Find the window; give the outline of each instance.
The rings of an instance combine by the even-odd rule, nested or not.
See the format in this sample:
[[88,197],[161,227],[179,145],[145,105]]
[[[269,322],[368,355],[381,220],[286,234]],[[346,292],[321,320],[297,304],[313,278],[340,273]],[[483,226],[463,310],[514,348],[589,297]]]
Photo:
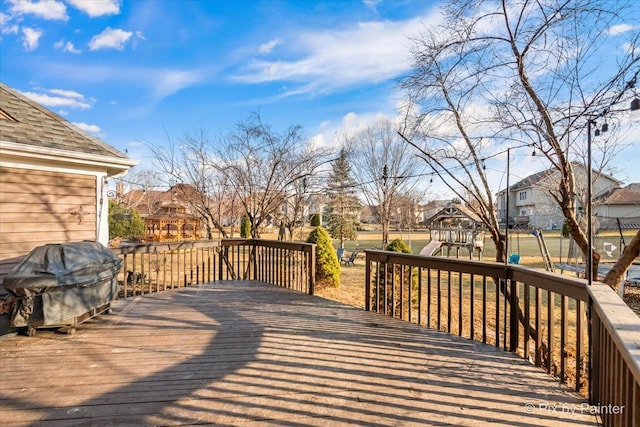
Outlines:
[[520,201],[527,200],[527,191],[523,191],[519,193],[519,199]]

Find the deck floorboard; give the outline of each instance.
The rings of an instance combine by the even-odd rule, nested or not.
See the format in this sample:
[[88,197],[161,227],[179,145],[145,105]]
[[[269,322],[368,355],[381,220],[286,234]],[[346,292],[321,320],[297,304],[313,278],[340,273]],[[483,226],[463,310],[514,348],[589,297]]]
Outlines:
[[515,426],[598,425],[598,419],[583,409],[584,400],[537,368],[511,354],[483,344],[386,317],[335,302],[256,282],[216,282],[209,284],[163,292],[114,302],[112,314],[100,316],[81,325],[72,336],[41,329],[33,337],[17,336],[0,339],[0,425],[15,426],[203,425],[276,426],[357,425],[363,426],[426,425],[482,426],[489,424]]

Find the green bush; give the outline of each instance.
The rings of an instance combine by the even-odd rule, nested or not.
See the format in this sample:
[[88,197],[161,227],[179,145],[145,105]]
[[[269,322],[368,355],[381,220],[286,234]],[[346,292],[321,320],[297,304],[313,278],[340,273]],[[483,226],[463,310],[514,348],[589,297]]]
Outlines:
[[128,209],[112,200],[109,200],[108,216],[109,230],[109,237],[110,239],[118,237],[135,241],[140,241],[144,235],[144,221],[136,209]]
[[314,227],[318,227],[321,226],[321,215],[317,213],[315,214],[313,214],[311,218],[310,225]]
[[319,226],[311,231],[307,239],[307,243],[316,243],[316,283],[321,284],[326,281],[336,287],[340,287],[340,264],[338,260],[337,255],[329,235],[324,228]]
[[248,217],[247,216],[243,216],[241,222],[240,233],[240,237],[243,238],[250,238],[251,236],[251,223]]
[[406,243],[402,240],[398,238],[389,243],[388,244],[385,248],[386,251],[390,251],[402,253],[406,253],[410,254],[413,252],[410,248],[407,243]]

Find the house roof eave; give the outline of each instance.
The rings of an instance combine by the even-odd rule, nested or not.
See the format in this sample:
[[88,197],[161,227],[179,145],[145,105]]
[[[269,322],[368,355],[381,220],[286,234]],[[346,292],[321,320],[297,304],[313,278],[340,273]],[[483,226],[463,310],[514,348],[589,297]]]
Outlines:
[[42,162],[50,162],[53,164],[69,164],[77,166],[86,166],[94,168],[105,168],[107,171],[107,176],[113,176],[123,172],[138,164],[137,160],[121,157],[100,155],[27,145],[13,142],[0,140],[0,152],[2,155],[2,162],[6,162],[12,159],[28,160],[33,159]]

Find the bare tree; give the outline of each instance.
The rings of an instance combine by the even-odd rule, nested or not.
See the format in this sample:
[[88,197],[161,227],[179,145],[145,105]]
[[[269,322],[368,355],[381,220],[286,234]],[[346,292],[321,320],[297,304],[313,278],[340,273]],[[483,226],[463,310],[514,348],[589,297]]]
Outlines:
[[246,121],[238,124],[233,132],[225,137],[225,148],[218,151],[218,161],[211,164],[228,178],[228,190],[235,194],[251,224],[252,236],[259,237],[262,227],[278,220],[283,220],[282,207],[288,205],[293,197],[300,197],[300,191],[304,189],[304,180],[314,174],[325,161],[327,152],[312,148],[302,133],[301,126],[293,126],[280,135],[262,122],[259,114],[253,113]]
[[389,120],[380,120],[374,124],[365,128],[352,136],[340,136],[349,148],[354,175],[358,181],[363,195],[366,201],[371,208],[374,216],[382,226],[382,247],[386,246],[389,241],[389,234],[393,211],[396,201],[400,196],[409,194],[419,187],[423,166],[414,149],[403,142],[399,135],[397,126]]
[[280,214],[282,223],[289,233],[289,239],[293,240],[295,229],[296,227],[300,227],[304,224],[305,214],[307,210],[312,192],[309,184],[310,180],[305,177],[292,183],[288,192],[285,203],[282,207]]
[[213,234],[216,229],[225,239],[228,235],[223,222],[226,211],[222,209],[222,201],[227,193],[226,178],[215,165],[216,161],[214,154],[216,147],[215,141],[201,129],[198,134],[192,135],[186,134],[175,142],[169,138],[166,145],[151,146],[155,162],[158,167],[172,182],[181,184],[174,187],[183,201],[188,204],[189,208],[204,220],[208,239],[213,238]]
[[[412,72],[401,82],[410,100],[421,108],[415,120],[424,137],[422,143],[411,142],[422,150],[422,156],[460,198],[467,193],[474,200],[473,208],[486,225],[497,249],[497,260],[504,261],[505,238],[496,219],[494,198],[489,187],[482,160],[497,155],[505,145],[533,145],[560,174],[558,186],[550,191],[566,220],[571,236],[587,258],[590,249],[584,224],[579,223],[576,210],[578,192],[572,161],[592,137],[584,134],[598,120],[613,115],[627,98],[639,72],[637,21],[627,35],[612,41],[613,27],[624,23],[625,16],[637,16],[630,12],[635,2],[614,2],[607,11],[598,0],[553,1],[545,0],[534,2],[523,0],[494,2],[470,0],[451,1],[443,10],[445,24],[414,39]],[[599,58],[606,56],[615,41],[620,49],[615,68],[610,72]],[[601,148],[601,167],[616,151],[613,140],[606,144],[593,144],[588,150]],[[595,273],[599,256],[595,252],[592,265]]]
[[121,199],[124,205],[130,209],[135,209],[142,215],[150,215],[155,213],[158,205],[160,192],[158,188],[166,188],[163,175],[160,171],[149,169],[141,169],[135,166],[123,177],[115,179],[116,183],[116,198]]

